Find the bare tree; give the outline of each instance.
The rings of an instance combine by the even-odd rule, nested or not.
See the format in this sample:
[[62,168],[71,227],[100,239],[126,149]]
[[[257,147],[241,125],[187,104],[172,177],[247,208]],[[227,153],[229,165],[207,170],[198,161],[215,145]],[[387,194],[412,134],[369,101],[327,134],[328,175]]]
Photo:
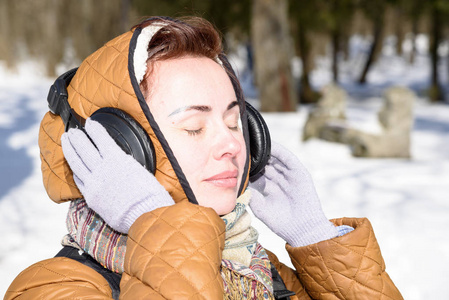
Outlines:
[[254,51],[256,79],[259,90],[259,95],[262,111],[295,111],[297,99],[296,91],[294,87],[293,78],[291,71],[290,63],[293,56],[293,49],[292,40],[290,35],[286,0],[254,0],[252,10],[251,34]]
[[339,61],[339,53],[341,52],[344,41],[345,35],[349,31],[348,27],[350,26],[353,16],[355,12],[356,5],[354,0],[335,0],[330,2],[330,4],[327,9],[328,9],[327,24],[327,30],[330,34],[332,46],[332,67],[333,79],[334,83],[338,83],[339,73],[338,69]]
[[432,20],[431,27],[430,37],[431,37],[430,49],[431,63],[431,85],[429,89],[429,96],[431,101],[440,101],[444,98],[440,83],[438,68],[439,62],[440,61],[438,52],[438,48],[443,39],[442,32],[443,19],[443,15],[441,11],[438,6],[438,1],[433,1],[431,9]]
[[5,60],[8,67],[13,67],[14,55],[13,56],[14,48],[13,38],[11,33],[12,27],[12,23],[10,18],[12,17],[11,10],[11,1],[7,0],[2,0],[4,1],[0,1],[0,59]]
[[377,58],[377,54],[379,54],[383,44],[384,30],[384,26],[386,7],[386,0],[379,0],[375,1],[367,0],[362,0],[360,3],[365,15],[372,21],[372,31],[373,41],[370,48],[367,59],[364,66],[362,73],[359,79],[359,83],[363,84],[366,83],[366,79],[369,71],[371,67]]

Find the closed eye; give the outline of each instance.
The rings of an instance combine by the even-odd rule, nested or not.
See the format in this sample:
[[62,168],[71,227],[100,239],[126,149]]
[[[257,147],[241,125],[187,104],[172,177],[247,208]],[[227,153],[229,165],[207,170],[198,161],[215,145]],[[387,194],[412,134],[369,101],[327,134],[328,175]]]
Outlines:
[[186,130],[188,129],[184,130],[188,133],[189,136],[195,136],[201,133],[202,132],[202,128],[195,130]]

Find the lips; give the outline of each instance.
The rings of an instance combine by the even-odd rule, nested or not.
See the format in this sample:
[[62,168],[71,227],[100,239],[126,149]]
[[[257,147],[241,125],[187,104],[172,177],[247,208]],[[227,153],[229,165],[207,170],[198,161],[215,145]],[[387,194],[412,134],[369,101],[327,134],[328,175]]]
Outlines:
[[237,169],[232,171],[225,171],[221,173],[215,175],[204,180],[206,182],[216,186],[219,187],[229,188],[234,187],[237,185],[237,179],[238,173]]

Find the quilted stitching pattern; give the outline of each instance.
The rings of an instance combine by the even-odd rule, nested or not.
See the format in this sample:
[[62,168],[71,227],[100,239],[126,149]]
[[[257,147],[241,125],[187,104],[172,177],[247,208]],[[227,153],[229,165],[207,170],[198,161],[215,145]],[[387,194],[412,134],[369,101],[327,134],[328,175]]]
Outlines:
[[77,188],[73,179],[72,173],[70,168],[63,156],[60,140],[64,127],[61,118],[48,112],[44,117],[41,123],[38,142],[40,147],[41,169],[43,176],[43,182],[50,199],[58,203],[73,199],[80,198],[81,194]]
[[[213,210],[184,202],[168,207],[159,209],[141,216],[131,228],[125,263],[125,270],[121,283],[121,299],[139,299],[143,298],[158,299],[223,299],[223,287],[220,274],[221,252],[224,246],[224,224]],[[288,289],[295,291],[296,295],[291,299],[372,299],[403,299],[388,276],[370,225],[367,219],[342,219],[333,221],[338,225],[346,224],[355,227],[354,231],[342,237],[301,248],[293,248],[286,245],[298,273],[280,263],[274,254],[268,252],[271,261],[279,271]],[[90,268],[67,258],[53,258],[35,264],[22,272],[9,287],[4,299],[111,299],[111,292],[107,283],[101,275]]]
[[[102,107],[114,107],[122,110],[133,116],[140,125],[147,131],[155,147],[157,162],[157,170],[155,175],[158,180],[168,191],[176,202],[188,200],[167,157],[164,150],[155,135],[139,104],[129,77],[128,64],[128,57],[129,45],[133,32],[130,31],[115,38],[84,60],[68,87],[69,101],[72,108],[80,115],[85,118],[89,117],[93,112]],[[63,132],[63,125],[61,119],[57,116],[47,114],[41,124],[41,130],[39,136],[39,143],[41,150],[42,171],[47,192],[52,200],[59,203],[65,201],[80,198],[81,195],[74,184],[71,171],[63,156],[62,149],[60,145],[60,137]]]
[[221,255],[224,248],[225,228],[224,223],[212,209],[184,202],[172,206],[157,209],[140,217],[130,229],[125,260],[125,273],[121,283],[122,293],[131,293],[135,295],[137,289],[171,299],[223,299],[223,285],[220,273]]
[[291,291],[295,292],[296,295],[289,298],[292,300],[309,300],[311,299],[305,290],[297,276],[296,272],[284,264],[280,262],[276,256],[271,252],[265,249],[269,257],[270,261],[275,267],[280,275],[287,289]]
[[112,40],[99,50],[95,52],[86,59],[79,70],[80,74],[75,76],[71,85],[69,102],[73,108],[79,108],[79,112],[87,116],[91,115],[97,108],[109,106],[123,109],[127,102],[133,102],[137,103],[136,97],[129,79],[127,66],[128,62],[128,46],[132,33],[128,32]]
[[315,299],[403,299],[401,295],[385,271],[385,265],[379,247],[370,223],[367,219],[345,219],[333,220],[336,225],[351,225],[355,230],[343,236],[304,247],[294,248],[288,245],[286,247],[302,282],[311,296]]
[[107,282],[101,275],[90,268],[82,264],[68,258],[63,258],[59,257],[42,261],[31,266],[25,270],[13,281],[4,297],[5,300],[16,299],[112,299],[111,291]]

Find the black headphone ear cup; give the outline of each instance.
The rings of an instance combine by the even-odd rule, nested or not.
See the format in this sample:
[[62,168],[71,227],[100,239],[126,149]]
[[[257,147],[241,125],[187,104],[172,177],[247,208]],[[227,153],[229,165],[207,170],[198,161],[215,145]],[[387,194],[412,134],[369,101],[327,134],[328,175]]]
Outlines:
[[249,177],[256,175],[262,170],[264,169],[270,157],[271,151],[271,140],[268,128],[261,114],[252,106],[246,101],[246,107],[248,122],[248,129],[250,141],[251,169],[250,170]]
[[109,134],[120,147],[124,151],[135,159],[154,175],[156,168],[156,158],[153,144],[145,130],[128,114],[121,110],[115,108],[107,107],[98,110],[90,116],[91,119],[100,123],[106,129]]

